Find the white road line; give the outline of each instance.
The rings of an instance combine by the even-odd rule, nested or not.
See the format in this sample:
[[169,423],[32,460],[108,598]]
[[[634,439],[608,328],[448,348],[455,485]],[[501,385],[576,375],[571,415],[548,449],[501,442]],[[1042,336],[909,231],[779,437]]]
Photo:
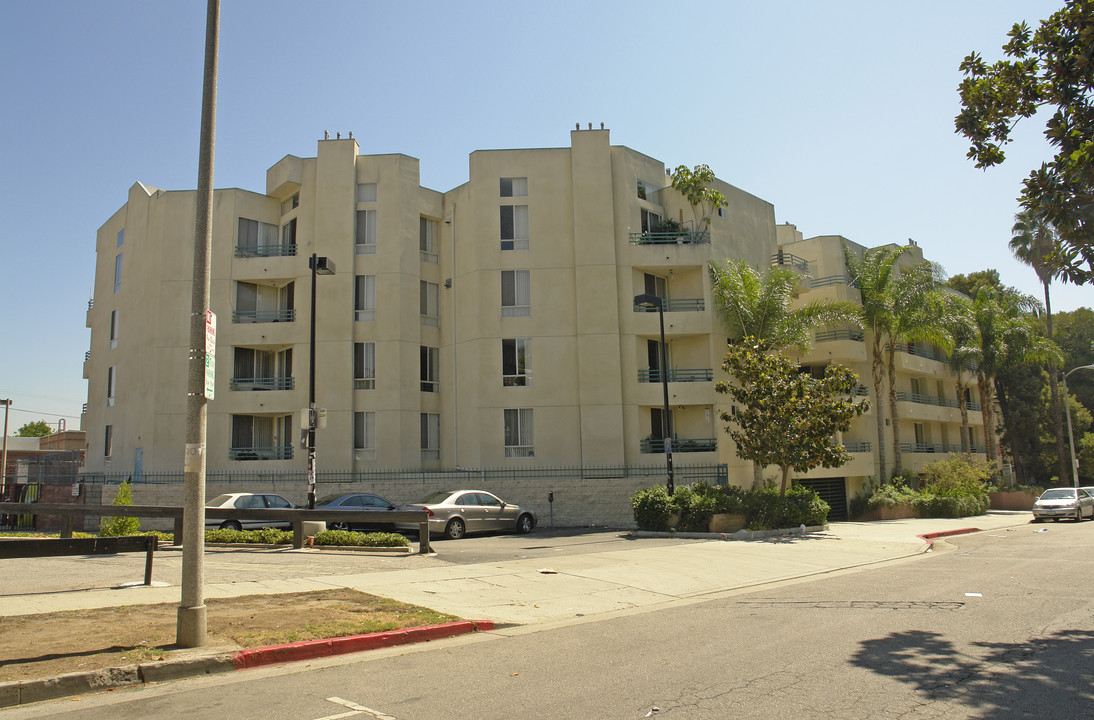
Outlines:
[[334,720],[334,718],[341,718],[363,713],[368,714],[380,720],[398,720],[393,717],[376,710],[365,707],[351,701],[336,697],[329,697],[328,701],[348,708],[353,712],[347,713],[343,713],[329,718],[321,718],[316,720]]

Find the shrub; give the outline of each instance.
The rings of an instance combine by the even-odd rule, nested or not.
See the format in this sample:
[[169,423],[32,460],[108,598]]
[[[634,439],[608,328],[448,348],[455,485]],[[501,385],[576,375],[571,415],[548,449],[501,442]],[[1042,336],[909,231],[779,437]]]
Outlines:
[[[139,534],[140,530],[140,520],[135,517],[103,517],[100,522],[99,537],[118,536],[127,536]],[[120,485],[112,502],[112,506],[116,507],[133,505],[131,486],[128,480]]]
[[985,460],[976,460],[970,457],[951,454],[948,458],[929,463],[922,470],[922,486],[925,492],[935,496],[948,497],[986,497],[988,490],[987,482],[993,475],[993,465]]
[[762,530],[797,527],[803,524],[809,526],[822,525],[826,521],[830,506],[813,490],[795,485],[782,498],[777,488],[754,489],[748,492],[744,499],[746,507],[747,527],[751,530]]
[[987,510],[989,502],[986,493],[981,497],[971,495],[960,496],[925,495],[917,499],[912,505],[920,517],[957,518],[983,514]]
[[715,513],[746,514],[747,528],[756,530],[795,527],[802,525],[819,525],[825,522],[830,508],[814,491],[796,486],[788,492],[785,499],[781,501],[778,489],[770,487],[759,490],[747,490],[734,486],[715,486],[700,482],[690,486],[677,487],[671,499],[663,485],[639,490],[632,498],[635,521],[640,530],[667,531],[670,516],[680,514],[675,529],[686,532],[707,532],[711,518]]
[[387,532],[378,532],[366,533],[338,530],[327,530],[316,534],[315,539],[315,545],[336,546],[390,547],[406,547],[410,544],[407,538],[397,533]]
[[882,507],[890,508],[906,504],[913,504],[923,496],[922,492],[913,490],[903,485],[885,485],[875,489],[867,501],[867,509],[873,510]]
[[673,511],[670,498],[665,487],[658,485],[638,490],[632,497],[632,508],[636,524],[639,529],[653,531],[664,531],[668,529],[668,522],[670,515]]

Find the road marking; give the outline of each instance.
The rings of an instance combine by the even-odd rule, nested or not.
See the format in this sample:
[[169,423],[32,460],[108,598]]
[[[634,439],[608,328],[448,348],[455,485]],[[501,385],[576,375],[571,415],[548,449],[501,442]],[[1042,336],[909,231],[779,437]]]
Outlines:
[[376,710],[371,709],[345,699],[337,697],[326,698],[327,701],[349,708],[351,712],[342,713],[322,718],[316,720],[335,720],[340,718],[351,717],[355,715],[366,714],[370,715],[378,720],[398,720],[393,717]]

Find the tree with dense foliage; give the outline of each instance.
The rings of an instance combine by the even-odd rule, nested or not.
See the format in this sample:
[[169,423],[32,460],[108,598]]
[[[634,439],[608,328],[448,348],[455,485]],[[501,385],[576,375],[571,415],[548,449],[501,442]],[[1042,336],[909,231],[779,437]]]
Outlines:
[[947,282],[948,286],[964,294],[970,298],[974,298],[981,287],[989,287],[1002,290],[1003,286],[998,271],[994,269],[988,269],[965,274],[952,275]]
[[816,379],[783,356],[771,353],[755,338],[747,337],[730,346],[722,369],[737,380],[734,384],[719,382],[716,387],[717,392],[729,394],[738,405],[734,413],[720,413],[727,432],[736,444],[738,456],[762,466],[777,465],[781,472],[780,494],[786,496],[790,470],[805,472],[815,467],[838,467],[853,457],[836,440],[837,434],[849,430],[851,421],[869,409],[869,400],[854,401],[852,394],[857,386],[857,376],[847,368],[837,365],[828,365],[823,379]]
[[[118,517],[105,517],[100,520],[100,537],[136,535],[140,530],[140,522],[138,518],[129,516],[122,516]],[[111,505],[115,507],[129,506],[133,505],[131,483],[127,480],[119,486]]]
[[51,427],[45,420],[39,420],[26,423],[16,431],[16,436],[23,437],[46,437],[54,433]]
[[1055,270],[1079,285],[1094,279],[1094,57],[1094,0],[1067,0],[1064,6],[1033,30],[1024,22],[1014,24],[1002,49],[1008,58],[989,65],[975,51],[964,58],[959,68],[965,75],[959,87],[962,110],[955,120],[956,130],[971,142],[967,156],[980,168],[992,167],[1006,160],[1004,150],[1018,121],[1049,109],[1044,135],[1057,154],[1024,180],[1020,202],[1025,211],[1056,228],[1061,243],[1048,259]]
[[727,206],[727,200],[721,192],[711,187],[716,178],[713,171],[706,164],[699,164],[692,170],[681,164],[674,170],[671,177],[671,186],[682,194],[687,200],[692,208],[696,231],[703,232],[709,228],[711,218],[718,209]]
[[[1065,361],[1060,365],[1065,371],[1076,367],[1094,364],[1094,309],[1083,307],[1070,312],[1058,312],[1054,318],[1054,341],[1064,354]],[[1082,371],[1072,374],[1068,379],[1068,391],[1078,399],[1085,407],[1094,409],[1094,372]]]
[[954,387],[959,406],[962,425],[961,436],[962,454],[968,454],[972,451],[969,438],[968,394],[975,370],[974,364],[976,351],[980,341],[977,327],[972,315],[972,304],[970,298],[954,293],[938,293],[937,302],[941,307],[938,322],[939,329],[948,336],[946,364],[947,368],[954,378]]
[[[1043,286],[1045,305],[1045,320],[1048,340],[1053,340],[1053,322],[1050,289],[1051,282],[1058,273],[1051,261],[1059,248],[1059,239],[1052,225],[1029,211],[1022,211],[1016,215],[1009,247],[1017,259],[1033,268]],[[1068,449],[1064,432],[1063,408],[1059,385],[1059,366],[1051,359],[1047,367],[1050,386],[1050,411],[1054,425],[1059,477],[1066,477],[1068,466]]]

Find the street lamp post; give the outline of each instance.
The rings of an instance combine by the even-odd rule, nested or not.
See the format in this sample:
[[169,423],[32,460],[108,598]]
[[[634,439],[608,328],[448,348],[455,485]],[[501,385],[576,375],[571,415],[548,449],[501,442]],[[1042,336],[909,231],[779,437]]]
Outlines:
[[315,452],[315,431],[317,422],[316,399],[316,375],[315,368],[316,346],[316,275],[334,275],[336,265],[326,257],[312,254],[309,260],[309,267],[311,271],[310,339],[309,360],[309,391],[307,457],[307,487],[308,509],[315,509],[315,487],[316,483]]
[[1073,486],[1079,488],[1078,467],[1078,461],[1076,456],[1071,417],[1066,380],[1069,375],[1078,370],[1094,370],[1094,364],[1091,365],[1079,366],[1063,374],[1062,382],[1063,394],[1063,398],[1067,420],[1067,426],[1070,450],[1070,456],[1072,472]]
[[634,304],[641,307],[658,309],[660,328],[660,375],[663,392],[663,409],[664,415],[663,424],[664,444],[667,468],[667,490],[670,497],[674,492],[674,476],[672,458],[672,423],[669,405],[668,384],[667,350],[664,326],[664,303],[662,298],[653,294],[645,293],[634,297]]

